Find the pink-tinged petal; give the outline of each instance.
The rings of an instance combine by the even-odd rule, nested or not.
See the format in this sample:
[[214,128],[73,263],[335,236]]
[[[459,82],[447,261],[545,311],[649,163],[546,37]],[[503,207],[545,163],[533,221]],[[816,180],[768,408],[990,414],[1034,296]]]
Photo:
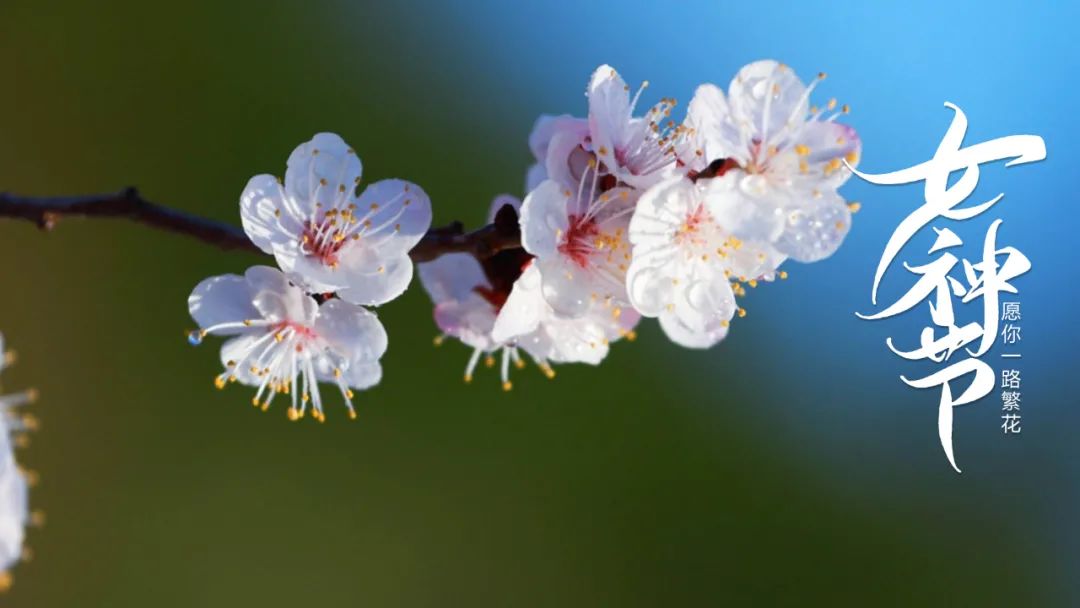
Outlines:
[[521,209],[521,220],[522,244],[526,251],[537,256],[554,255],[557,251],[559,240],[566,231],[569,225],[567,206],[571,195],[554,181],[548,180],[527,195]]
[[627,85],[615,69],[607,65],[601,65],[593,74],[587,92],[589,103],[589,123],[593,149],[598,150],[602,147],[613,151],[622,140],[622,131],[627,128],[631,117],[630,97]]
[[492,339],[499,344],[534,332],[549,311],[549,306],[544,299],[541,289],[541,278],[537,263],[531,263],[515,282],[507,299],[496,317],[492,331]]
[[486,223],[494,222],[496,215],[501,208],[509,204],[520,217],[520,212],[522,203],[520,199],[512,195],[506,194],[500,194],[495,197],[489,207]]
[[289,206],[282,195],[282,188],[273,175],[257,175],[250,180],[242,193],[240,203],[240,215],[245,232],[255,245],[267,253],[273,253],[273,245],[297,240],[303,232],[303,227],[289,210]]
[[806,87],[790,67],[771,60],[763,60],[744,66],[730,84],[728,102],[736,127],[751,129],[755,139],[767,143],[772,136],[793,124],[803,121],[808,113],[808,101],[805,95]]
[[480,264],[470,253],[453,253],[442,256],[431,262],[418,264],[417,268],[420,281],[434,303],[465,300],[478,287],[491,287]]
[[245,279],[252,294],[251,302],[258,311],[261,318],[272,321],[286,321],[303,324],[308,324],[314,320],[317,304],[314,299],[308,296],[299,288],[291,283],[286,276],[275,268],[264,266],[254,266],[245,271]]
[[491,337],[496,315],[494,307],[478,294],[473,294],[465,299],[443,302],[435,307],[434,316],[437,325],[444,334],[455,337],[467,345],[484,350],[490,350],[496,346]]
[[327,264],[321,258],[303,254],[295,247],[275,247],[275,259],[291,281],[308,293],[328,293],[336,291],[346,286],[350,277],[340,269]]
[[720,88],[712,84],[705,84],[698,87],[688,107],[685,125],[694,131],[691,140],[694,144],[690,154],[682,153],[679,157],[693,169],[698,170],[704,169],[710,162],[721,159],[732,159],[744,166],[749,158],[749,142],[745,140],[743,133],[736,125],[732,118],[729,106]]
[[550,144],[552,140],[558,133],[572,133],[579,141],[583,141],[588,134],[588,120],[567,115],[552,116],[548,115],[541,115],[537,120],[529,136],[528,142],[530,150],[537,161],[543,163],[547,157]]
[[576,318],[588,313],[595,287],[588,274],[576,264],[559,256],[548,259],[536,259],[541,276],[541,291],[546,302],[559,314],[569,318]]
[[[355,304],[375,306],[391,301],[401,295],[406,289],[411,280],[413,272],[413,265],[411,259],[406,255],[395,259],[389,260],[379,266],[372,272],[356,273],[350,272],[353,268],[347,268],[343,265],[339,270],[350,274],[350,281],[348,286],[338,291],[338,296],[344,300]],[[371,266],[364,266],[365,270]]]
[[396,179],[388,179],[376,182],[367,187],[356,202],[355,217],[365,226],[359,229],[360,242],[366,246],[375,248],[379,256],[385,259],[394,258],[408,253],[429,230],[432,220],[431,201],[421,188],[407,181]]
[[325,209],[338,206],[341,201],[351,198],[360,181],[362,169],[361,161],[353,150],[338,135],[331,133],[318,133],[313,139],[298,146],[289,157],[284,182],[285,190],[304,216],[313,215],[317,202]]
[[[261,313],[252,305],[253,294],[249,285],[245,278],[234,274],[229,274],[207,278],[198,284],[188,298],[189,313],[201,329],[225,323],[238,323],[244,320],[261,318]],[[242,329],[226,329],[216,333],[227,335],[242,332]]]
[[337,352],[351,362],[371,363],[376,361],[385,353],[388,343],[387,333],[375,314],[359,306],[337,299],[325,301],[319,308],[314,328],[317,335],[324,340]]
[[530,166],[526,173],[525,186],[524,192],[529,192],[533,190],[537,187],[544,181],[548,179],[546,168],[543,162],[537,162]]
[[570,132],[559,132],[554,135],[548,149],[548,153],[544,161],[544,170],[548,179],[556,182],[565,188],[576,189],[587,168],[590,156],[582,147],[585,140],[581,134]]
[[836,192],[828,191],[817,197],[809,196],[798,203],[790,206],[784,211],[786,220],[783,233],[775,245],[780,252],[799,262],[815,262],[830,256],[839,248],[851,227],[851,213],[845,201]]

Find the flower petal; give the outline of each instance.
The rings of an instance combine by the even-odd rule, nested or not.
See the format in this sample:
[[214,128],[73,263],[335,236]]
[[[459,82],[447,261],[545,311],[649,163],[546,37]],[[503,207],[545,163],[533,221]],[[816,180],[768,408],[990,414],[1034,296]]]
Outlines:
[[757,141],[765,143],[774,135],[793,124],[805,120],[808,110],[808,102],[805,95],[806,87],[790,67],[771,60],[763,60],[744,66],[730,84],[728,102],[737,126],[743,128],[749,127]]
[[272,321],[286,321],[308,325],[313,320],[317,309],[317,304],[314,299],[308,296],[298,287],[292,284],[284,274],[277,269],[265,266],[253,266],[244,273],[252,295],[251,301],[259,313],[259,317]]
[[541,321],[550,311],[541,291],[541,277],[537,263],[530,263],[515,282],[507,299],[496,317],[491,336],[496,343],[503,343],[535,331]]
[[263,174],[251,178],[242,193],[240,203],[240,214],[244,230],[253,243],[265,252],[272,254],[275,243],[284,243],[290,241],[296,241],[303,232],[303,227],[289,210],[291,206],[286,203],[281,186],[274,176]]
[[[188,298],[188,306],[191,316],[202,329],[225,323],[236,323],[248,319],[261,318],[261,313],[253,306],[253,292],[245,278],[234,274],[209,277],[198,284]],[[244,330],[242,328],[215,332],[225,335],[239,333]]]
[[331,299],[320,305],[314,327],[316,334],[326,341],[335,351],[343,356],[350,362],[372,363],[378,360],[386,352],[388,342],[386,331],[376,315],[362,307],[337,299]]
[[621,143],[623,130],[627,128],[631,118],[630,100],[628,86],[615,69],[608,65],[602,65],[593,73],[587,92],[589,104],[589,124],[593,150],[605,149],[614,150]]
[[[721,89],[715,85],[706,83],[698,87],[687,111],[686,126],[694,130],[692,139],[696,148],[690,152],[694,155],[680,154],[681,159],[688,164],[691,169],[700,170],[716,159],[734,159],[741,165],[745,165],[749,159],[749,142],[745,141],[744,130],[740,130],[733,121],[730,109]],[[701,155],[696,154],[700,149]]]
[[527,195],[521,209],[520,219],[522,236],[522,244],[525,250],[537,256],[555,255],[561,234],[567,230],[569,224],[567,206],[570,196],[556,181],[549,180],[542,183],[538,188]]
[[480,264],[470,253],[450,253],[442,256],[431,262],[418,264],[417,268],[420,281],[434,303],[439,304],[444,302],[464,300],[474,293],[474,289],[479,286],[491,287]]
[[536,259],[541,278],[541,288],[544,299],[553,308],[556,313],[571,318],[580,317],[588,311],[595,287],[589,279],[588,274],[571,261],[567,261],[561,256],[547,259]]
[[318,202],[325,208],[338,207],[338,203],[343,197],[350,198],[360,181],[362,169],[361,161],[353,150],[338,135],[331,133],[318,133],[310,140],[297,147],[289,157],[284,182],[286,193],[301,211],[303,217],[312,216]]
[[[350,282],[348,286],[339,290],[336,294],[344,300],[355,304],[375,306],[383,304],[396,298],[404,292],[410,283],[413,272],[413,265],[411,260],[406,254],[398,258],[387,261],[373,272],[355,273],[354,268],[346,268],[344,261],[341,270],[351,273]],[[360,268],[366,269],[371,267],[363,263]]]
[[835,192],[822,192],[820,197],[809,197],[800,204],[791,206],[785,209],[786,221],[782,235],[775,245],[780,252],[799,262],[815,262],[830,256],[839,248],[851,226],[851,213],[845,201]]
[[396,179],[387,179],[373,183],[366,188],[356,202],[358,209],[356,213],[358,220],[371,227],[361,230],[360,243],[373,248],[381,259],[391,259],[408,253],[429,230],[432,220],[431,201],[421,188],[407,181]]

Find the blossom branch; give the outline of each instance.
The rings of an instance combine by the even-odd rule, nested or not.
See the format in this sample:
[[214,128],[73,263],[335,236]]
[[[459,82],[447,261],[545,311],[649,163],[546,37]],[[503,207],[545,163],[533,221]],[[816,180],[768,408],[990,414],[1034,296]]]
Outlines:
[[[225,250],[245,250],[257,253],[262,253],[240,227],[206,218],[154,203],[142,197],[135,188],[127,188],[116,193],[57,197],[32,197],[0,192],[0,217],[29,220],[43,230],[52,230],[61,219],[67,217],[98,218],[124,218],[162,230],[185,235]],[[520,247],[520,234],[515,211],[507,205],[497,215],[493,223],[468,233],[459,221],[445,226],[431,229],[411,251],[410,256],[416,262],[428,262],[448,253],[468,253],[481,260],[507,249]]]

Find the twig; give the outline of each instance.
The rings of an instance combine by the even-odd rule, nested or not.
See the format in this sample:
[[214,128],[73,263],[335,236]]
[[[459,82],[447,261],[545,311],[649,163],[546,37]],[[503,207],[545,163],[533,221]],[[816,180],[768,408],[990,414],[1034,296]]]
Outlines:
[[[61,218],[71,217],[124,218],[159,229],[189,236],[225,250],[243,250],[262,253],[250,240],[241,228],[153,203],[143,198],[135,188],[128,188],[113,194],[56,197],[33,197],[0,193],[0,217],[29,220],[44,230],[52,230]],[[506,206],[500,212],[493,223],[466,234],[460,221],[443,227],[431,229],[409,254],[415,262],[427,262],[447,253],[464,252],[483,260],[505,249],[520,247],[520,235],[513,207]]]

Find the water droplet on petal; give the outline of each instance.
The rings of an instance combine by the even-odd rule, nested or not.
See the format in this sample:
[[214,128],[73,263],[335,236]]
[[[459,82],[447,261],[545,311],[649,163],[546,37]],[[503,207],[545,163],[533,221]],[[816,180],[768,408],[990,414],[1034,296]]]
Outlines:
[[197,330],[189,331],[187,338],[190,345],[196,346],[200,344],[203,339],[203,335],[201,331]]

